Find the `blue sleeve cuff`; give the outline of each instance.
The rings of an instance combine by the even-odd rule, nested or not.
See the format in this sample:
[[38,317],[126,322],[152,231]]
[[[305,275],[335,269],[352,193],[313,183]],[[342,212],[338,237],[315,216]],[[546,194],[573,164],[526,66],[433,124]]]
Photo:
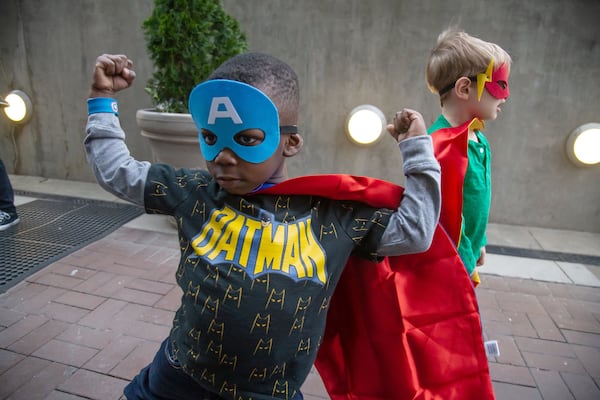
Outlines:
[[88,108],[88,115],[99,113],[111,113],[118,116],[118,104],[116,99],[110,98],[103,98],[100,97],[96,98],[90,98],[87,100]]

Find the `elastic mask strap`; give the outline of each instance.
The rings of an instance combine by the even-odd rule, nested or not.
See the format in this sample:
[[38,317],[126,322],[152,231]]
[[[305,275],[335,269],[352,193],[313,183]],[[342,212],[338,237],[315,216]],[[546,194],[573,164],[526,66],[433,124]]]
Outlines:
[[294,134],[298,133],[298,127],[294,125],[286,125],[284,126],[280,126],[280,134]]
[[[441,89],[439,92],[439,96],[441,96],[448,92],[455,87],[456,83],[456,81]],[[475,76],[471,76],[467,78],[472,82],[474,81],[478,78]]]

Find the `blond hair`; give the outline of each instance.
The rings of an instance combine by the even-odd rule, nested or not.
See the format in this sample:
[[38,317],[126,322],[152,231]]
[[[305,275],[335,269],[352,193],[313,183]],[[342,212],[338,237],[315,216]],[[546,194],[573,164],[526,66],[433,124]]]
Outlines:
[[[444,31],[439,35],[436,46],[432,50],[426,66],[426,81],[429,88],[434,94],[439,94],[444,89],[452,86],[461,77],[472,77],[486,70],[491,60],[494,59],[494,69],[505,63],[510,73],[511,57],[507,52],[496,44],[484,41],[456,28],[452,27]],[[440,101],[445,97],[446,93],[442,93]]]

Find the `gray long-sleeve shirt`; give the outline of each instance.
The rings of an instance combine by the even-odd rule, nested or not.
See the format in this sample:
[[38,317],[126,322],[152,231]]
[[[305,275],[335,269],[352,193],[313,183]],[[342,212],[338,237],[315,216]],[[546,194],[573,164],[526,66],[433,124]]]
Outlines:
[[[381,256],[387,256],[423,252],[429,248],[440,214],[441,201],[440,178],[440,166],[434,156],[431,138],[426,135],[402,140],[399,145],[403,160],[403,168],[406,178],[403,196],[398,209],[393,213],[381,239],[377,252]],[[151,165],[149,161],[138,161],[132,157],[125,143],[125,134],[116,116],[109,113],[91,114],[88,119],[84,144],[87,157],[98,183],[109,192],[124,200],[144,207],[144,192],[147,175]]]

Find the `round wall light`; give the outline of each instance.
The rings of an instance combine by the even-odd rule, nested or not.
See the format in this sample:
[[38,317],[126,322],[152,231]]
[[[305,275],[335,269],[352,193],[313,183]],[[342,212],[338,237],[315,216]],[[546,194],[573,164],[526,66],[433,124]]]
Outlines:
[[589,166],[598,165],[600,162],[600,123],[587,123],[578,127],[570,133],[566,143],[566,151],[569,159],[577,166]]
[[3,107],[3,111],[7,118],[14,124],[24,124],[31,118],[32,110],[32,103],[28,96],[23,92],[19,90],[14,90],[4,97],[4,101],[9,104]]
[[346,129],[348,136],[353,143],[361,145],[370,145],[376,143],[382,136],[387,124],[385,116],[381,110],[374,106],[370,105],[360,105],[351,110],[346,121]]

